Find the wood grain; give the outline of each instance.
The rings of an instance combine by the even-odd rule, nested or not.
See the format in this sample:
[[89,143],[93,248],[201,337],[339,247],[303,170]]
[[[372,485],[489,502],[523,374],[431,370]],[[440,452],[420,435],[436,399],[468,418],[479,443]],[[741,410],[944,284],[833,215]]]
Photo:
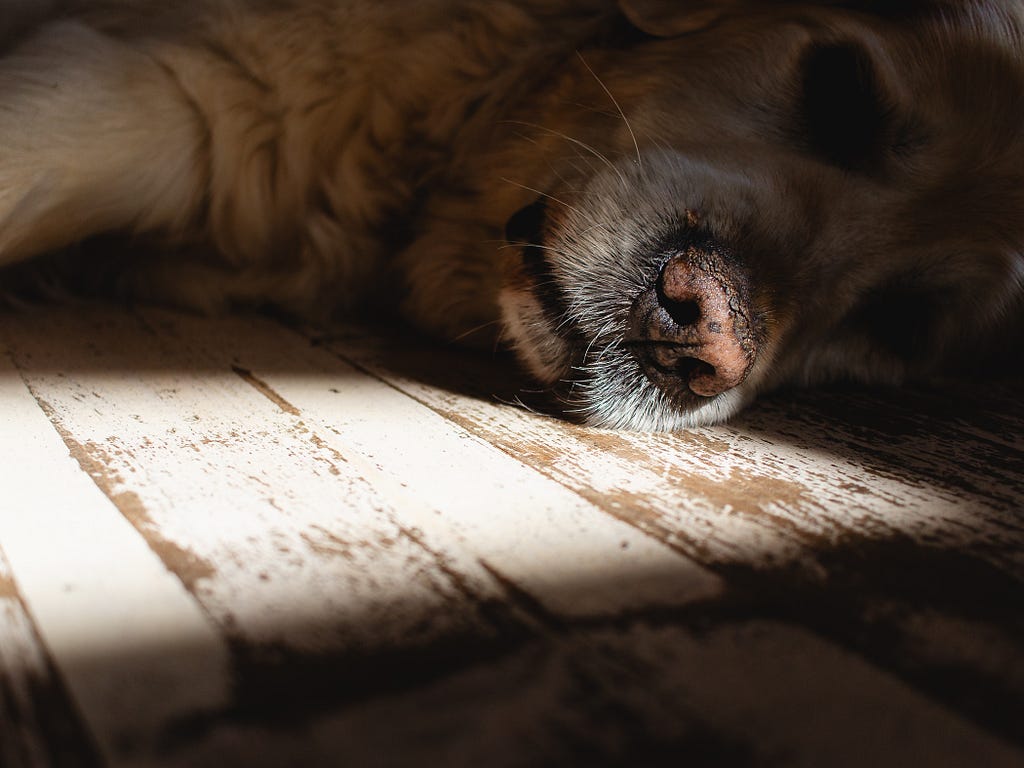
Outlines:
[[508,405],[508,389],[495,379],[479,375],[463,387],[460,374],[474,369],[473,361],[452,352],[442,363],[436,350],[419,356],[403,342],[356,329],[340,329],[319,341],[344,358],[373,372],[476,435],[509,452],[588,499],[608,513],[644,531],[720,573],[732,587],[718,604],[721,611],[775,616],[827,636],[922,687],[948,704],[1018,740],[1023,737],[1017,713],[1024,708],[1024,592],[1021,588],[1024,533],[1024,419],[1016,382],[993,385],[988,397],[967,397],[957,384],[876,394],[839,388],[824,392],[786,393],[767,399],[732,424],[668,435],[613,432],[579,428]]
[[4,504],[0,509],[0,541],[40,633],[107,756],[150,746],[168,722],[222,706],[229,687],[224,645],[201,612],[110,500],[92,483],[7,359],[0,357],[0,385],[6,429],[0,432],[0,465],[3,469]]
[[198,765],[472,764],[915,765],[1024,765],[1024,568],[1022,414],[1013,383],[968,400],[955,384],[885,393],[839,389],[771,397],[729,426],[656,436],[585,429],[510,404],[524,393],[501,359],[458,353],[377,329],[300,330],[260,317],[201,318],[145,308],[78,307],[0,316],[2,420],[0,435],[0,543],[11,562],[0,561],[0,681],[3,748],[23,764]]
[[[481,397],[429,385],[436,363],[415,364],[379,339],[358,331],[337,333],[324,344],[345,358],[374,372],[433,409],[582,494],[589,494],[611,515],[625,508],[627,518],[704,562],[756,564],[805,559],[812,569],[815,552],[852,534],[878,539],[905,536],[923,543],[964,545],[1021,575],[1024,555],[1004,545],[1006,537],[1024,534],[1024,490],[1019,411],[1006,413],[987,430],[963,418],[951,424],[930,424],[926,414],[915,420],[891,408],[880,416],[878,401],[845,397],[846,415],[825,421],[818,409],[802,411],[778,397],[726,426],[690,430],[674,435],[618,432],[577,428]],[[395,370],[395,360],[401,360],[409,370]],[[863,415],[872,406],[874,426]]]

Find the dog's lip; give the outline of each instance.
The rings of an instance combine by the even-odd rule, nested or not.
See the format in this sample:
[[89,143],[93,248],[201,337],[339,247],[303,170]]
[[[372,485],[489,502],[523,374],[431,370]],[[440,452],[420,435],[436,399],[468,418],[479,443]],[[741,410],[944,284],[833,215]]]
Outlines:
[[680,373],[679,366],[679,357],[692,358],[692,369],[714,373],[714,367],[695,356],[704,345],[700,344],[677,343],[664,341],[639,340],[623,340],[622,344],[629,349],[639,361],[646,360],[644,371],[640,373],[661,389],[677,406],[690,408],[710,402],[722,393],[708,395],[694,390]]
[[696,350],[705,345],[698,343],[679,342],[668,340],[654,340],[647,338],[628,336],[622,337],[621,344],[625,346],[643,346],[655,348],[662,347],[667,347],[675,349],[685,349]]

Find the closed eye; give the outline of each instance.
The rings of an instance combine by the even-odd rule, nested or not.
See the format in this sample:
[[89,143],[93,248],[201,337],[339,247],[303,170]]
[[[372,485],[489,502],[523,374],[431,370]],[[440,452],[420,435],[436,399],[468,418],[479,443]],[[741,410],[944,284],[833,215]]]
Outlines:
[[812,46],[804,55],[801,65],[801,84],[799,113],[800,131],[808,150],[830,163],[846,170],[868,172],[876,169],[883,160],[890,144],[893,122],[893,110],[885,96],[868,53],[854,42]]

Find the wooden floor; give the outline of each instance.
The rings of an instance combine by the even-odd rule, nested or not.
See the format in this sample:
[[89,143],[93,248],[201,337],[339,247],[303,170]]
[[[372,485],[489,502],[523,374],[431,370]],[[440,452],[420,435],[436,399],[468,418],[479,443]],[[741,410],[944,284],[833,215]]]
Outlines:
[[670,435],[594,432],[514,406],[517,383],[502,362],[352,329],[313,334],[263,318],[199,319],[158,310],[44,309],[0,316],[0,755],[1,766],[739,766],[1024,766],[1024,411],[1021,382],[908,390],[877,395],[845,389],[776,396],[728,426]]

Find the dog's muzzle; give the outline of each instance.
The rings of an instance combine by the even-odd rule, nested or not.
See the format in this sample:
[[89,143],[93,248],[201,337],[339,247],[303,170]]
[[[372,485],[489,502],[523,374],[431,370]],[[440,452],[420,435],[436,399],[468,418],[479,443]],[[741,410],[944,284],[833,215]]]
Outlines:
[[744,269],[710,241],[690,245],[669,255],[655,284],[637,298],[631,309],[626,342],[640,362],[648,378],[674,400],[714,397],[743,384],[755,362],[757,347],[752,330],[748,278]]

